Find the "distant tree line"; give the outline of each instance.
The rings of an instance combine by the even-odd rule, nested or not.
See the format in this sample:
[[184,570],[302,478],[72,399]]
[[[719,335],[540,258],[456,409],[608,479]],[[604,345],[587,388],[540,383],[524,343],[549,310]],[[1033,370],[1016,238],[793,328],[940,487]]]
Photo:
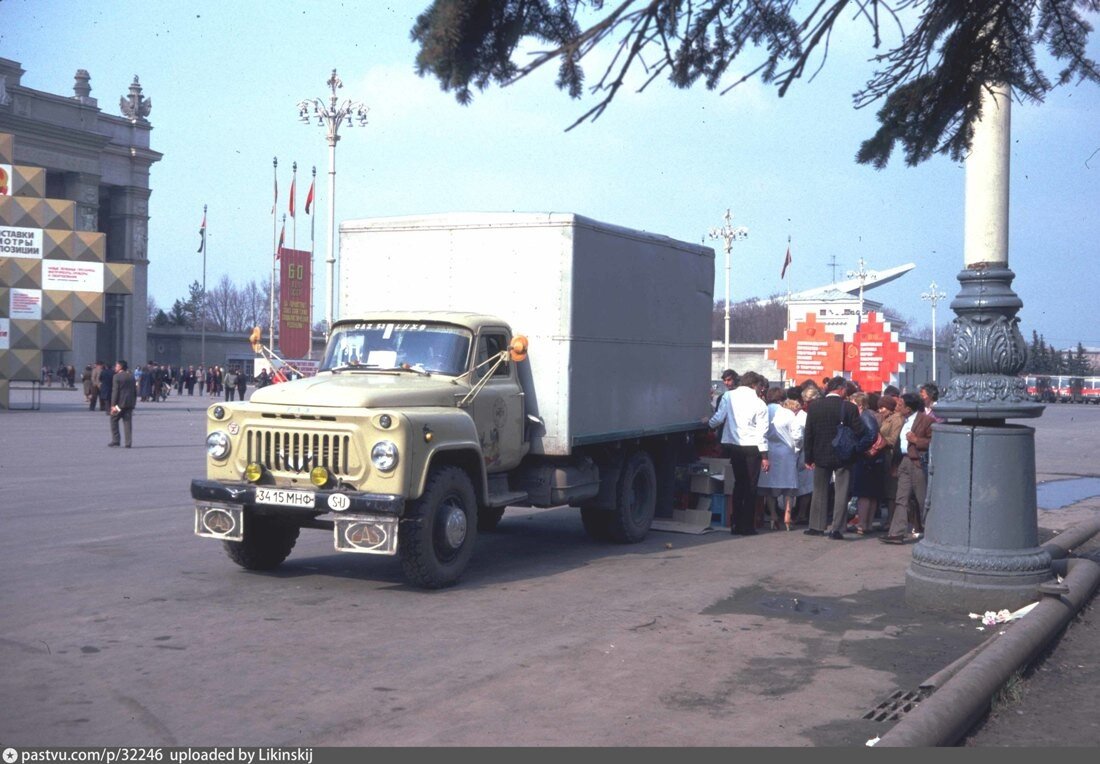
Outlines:
[[[270,320],[270,293],[267,285],[260,285],[254,280],[238,288],[227,275],[223,275],[216,285],[206,290],[205,310],[202,285],[196,280],[189,285],[187,298],[177,298],[169,310],[162,309],[150,295],[147,301],[147,326],[160,328],[175,327],[199,330],[205,325],[205,330],[219,332],[247,332],[256,326],[267,327]],[[324,321],[314,323],[313,332],[324,333]],[[279,303],[276,299],[274,318],[277,326],[279,319]],[[279,287],[278,280],[274,286],[277,294]]]
[[1086,353],[1083,346],[1079,341],[1074,351],[1061,351],[1047,344],[1044,337],[1033,330],[1029,350],[1026,370],[1028,374],[1041,375],[1055,375],[1088,376],[1094,375],[1096,371]]
[[[147,302],[148,325],[154,327],[178,327],[198,330],[205,326],[205,330],[225,332],[246,332],[256,325],[267,326],[270,316],[270,300],[267,287],[260,287],[254,279],[242,287],[236,286],[227,275],[223,275],[216,285],[206,291],[205,307],[202,286],[196,279],[189,287],[187,298],[176,299],[169,311],[162,310],[151,296]],[[276,320],[278,320],[278,304],[276,304]]]

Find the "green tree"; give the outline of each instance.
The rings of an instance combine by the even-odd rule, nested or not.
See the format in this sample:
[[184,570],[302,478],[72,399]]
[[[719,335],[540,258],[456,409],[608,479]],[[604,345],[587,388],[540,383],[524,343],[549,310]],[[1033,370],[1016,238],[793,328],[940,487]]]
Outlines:
[[[902,146],[907,164],[916,165],[939,152],[961,161],[970,143],[984,88],[990,81],[1007,84],[1021,97],[1039,102],[1054,87],[1074,81],[1100,82],[1100,72],[1085,50],[1092,29],[1083,14],[1100,11],[1100,0],[813,0],[623,0],[610,5],[601,0],[434,0],[417,18],[410,35],[419,46],[415,65],[420,76],[433,76],[464,105],[472,100],[472,86],[482,91],[494,82],[504,86],[557,59],[557,86],[576,99],[582,95],[586,79],[582,59],[602,43],[618,49],[590,89],[599,100],[569,127],[598,118],[617,95],[632,68],[645,71],[641,91],[663,75],[676,87],[689,88],[701,80],[708,89],[725,92],[751,77],[776,86],[779,97],[808,72],[812,76],[826,61],[830,36],[841,22],[864,24],[870,32],[878,70],[853,97],[856,109],[880,103],[877,132],[859,146],[856,161],[884,167],[896,143]],[[1062,66],[1053,80],[1036,64],[1036,50],[1045,48]],[[513,59],[518,47],[528,38],[548,48],[521,64]],[[895,47],[883,50],[883,32],[891,36],[896,28],[901,36]],[[730,73],[748,69],[740,78]]]

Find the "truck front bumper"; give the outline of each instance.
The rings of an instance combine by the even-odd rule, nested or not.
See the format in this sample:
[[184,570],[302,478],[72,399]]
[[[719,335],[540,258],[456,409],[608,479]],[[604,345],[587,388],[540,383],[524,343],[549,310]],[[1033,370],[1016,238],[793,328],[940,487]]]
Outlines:
[[396,553],[399,518],[404,508],[404,496],[335,490],[285,489],[247,483],[192,479],[191,495],[195,502],[195,534],[203,537],[239,542],[243,540],[246,532],[246,507],[257,514],[281,518],[287,522],[304,527],[327,528],[330,522],[334,533],[334,546],[339,551],[392,555]]

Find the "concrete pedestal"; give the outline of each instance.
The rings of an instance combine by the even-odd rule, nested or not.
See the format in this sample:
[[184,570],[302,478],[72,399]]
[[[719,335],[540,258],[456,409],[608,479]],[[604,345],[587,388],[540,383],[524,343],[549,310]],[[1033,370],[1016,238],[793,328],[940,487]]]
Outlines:
[[1053,578],[1050,555],[1038,547],[1036,496],[1034,429],[1026,426],[999,424],[988,426],[949,423],[933,425],[929,482],[929,505],[924,538],[915,546],[906,584],[906,602],[920,609],[959,612],[980,612],[1005,609],[1014,610],[1038,599],[1037,586]]

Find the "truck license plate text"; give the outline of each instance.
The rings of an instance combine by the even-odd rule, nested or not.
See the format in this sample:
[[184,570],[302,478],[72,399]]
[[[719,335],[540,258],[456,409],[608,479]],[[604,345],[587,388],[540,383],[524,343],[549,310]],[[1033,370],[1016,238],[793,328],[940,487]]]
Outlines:
[[288,490],[257,487],[255,494],[257,503],[280,506],[311,508],[314,506],[314,493],[310,491]]

